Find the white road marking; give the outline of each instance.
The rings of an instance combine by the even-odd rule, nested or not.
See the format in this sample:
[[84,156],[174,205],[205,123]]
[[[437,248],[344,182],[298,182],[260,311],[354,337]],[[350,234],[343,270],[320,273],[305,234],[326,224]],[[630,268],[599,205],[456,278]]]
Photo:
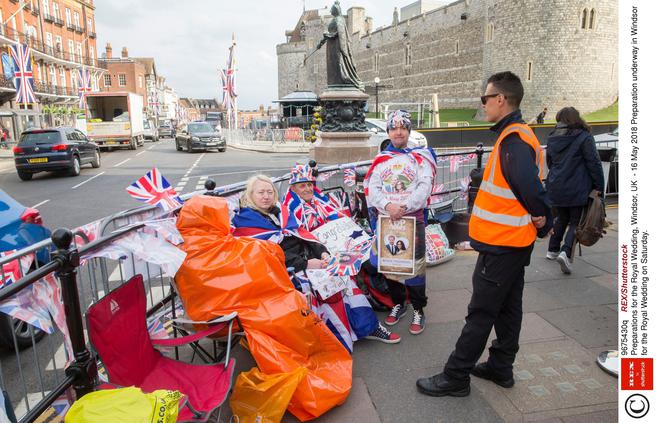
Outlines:
[[187,177],[183,177],[182,179],[181,177],[181,181],[187,181],[191,178]]
[[94,179],[99,176],[103,175],[106,172],[100,172],[99,174],[95,175],[88,179],[72,187],[72,189],[76,189],[86,183]]
[[144,151],[142,151],[137,154],[136,153],[136,157],[137,157],[147,152],[145,149]]
[[37,208],[45,204],[50,201],[50,199],[46,199],[48,200],[45,200],[31,207],[32,208]]
[[125,163],[131,160],[131,158],[129,158],[125,160],[121,162],[120,162],[113,166],[113,167],[117,167],[120,166]]
[[204,184],[200,184],[202,185],[197,185],[195,188],[196,191],[201,190],[205,188]]
[[174,190],[178,193],[180,193],[184,188],[184,186],[177,186]]

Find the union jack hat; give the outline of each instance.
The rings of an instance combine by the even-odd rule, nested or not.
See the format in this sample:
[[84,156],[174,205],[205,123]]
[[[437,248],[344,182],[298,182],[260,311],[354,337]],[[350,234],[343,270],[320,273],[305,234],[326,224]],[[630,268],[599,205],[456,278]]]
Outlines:
[[404,110],[396,110],[391,112],[388,117],[387,126],[386,130],[389,132],[390,129],[394,129],[400,126],[405,128],[410,132],[412,124],[410,118],[410,113]]
[[303,165],[299,164],[294,166],[291,170],[291,177],[289,181],[289,185],[293,185],[299,183],[306,182],[310,182],[314,183],[315,181],[314,173],[312,167],[308,164]]

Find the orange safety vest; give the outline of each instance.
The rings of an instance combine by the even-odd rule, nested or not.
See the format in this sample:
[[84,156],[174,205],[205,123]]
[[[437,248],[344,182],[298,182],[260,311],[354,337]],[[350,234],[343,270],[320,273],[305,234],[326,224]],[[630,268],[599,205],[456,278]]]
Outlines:
[[483,179],[474,204],[469,224],[469,234],[472,239],[490,245],[513,247],[525,247],[531,245],[537,237],[537,230],[531,220],[531,216],[518,200],[510,188],[501,169],[500,156],[500,149],[502,141],[510,134],[515,133],[534,150],[539,170],[539,179],[542,180],[544,168],[544,155],[536,136],[528,125],[522,124],[510,124],[501,133],[490,155],[483,175]]

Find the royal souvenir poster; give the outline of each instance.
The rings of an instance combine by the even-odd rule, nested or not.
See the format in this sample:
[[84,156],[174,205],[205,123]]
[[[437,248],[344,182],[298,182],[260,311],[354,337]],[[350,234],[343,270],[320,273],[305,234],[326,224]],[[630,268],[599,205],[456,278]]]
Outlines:
[[377,240],[378,264],[378,271],[381,273],[388,273],[400,275],[414,275],[415,271],[415,233],[416,221],[414,217],[405,217],[399,220],[393,221],[387,216],[380,216],[378,222]]
[[348,285],[347,278],[339,276],[330,276],[328,272],[324,269],[307,269],[306,274],[312,285],[312,287],[320,296],[324,300],[341,291],[347,288]]
[[354,247],[370,239],[369,235],[364,232],[360,226],[348,217],[341,217],[341,218],[329,221],[320,227],[310,232],[332,253],[346,251],[353,251]]

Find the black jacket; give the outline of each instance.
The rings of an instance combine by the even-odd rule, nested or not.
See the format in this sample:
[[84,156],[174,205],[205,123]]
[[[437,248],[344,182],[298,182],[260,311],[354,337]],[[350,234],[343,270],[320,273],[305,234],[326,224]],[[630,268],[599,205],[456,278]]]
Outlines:
[[[539,172],[536,161],[535,151],[517,135],[513,133],[507,136],[501,143],[500,153],[501,169],[510,188],[518,200],[531,216],[546,216],[546,225],[538,230],[537,234],[540,238],[546,236],[552,227],[553,219],[550,203],[545,190],[538,176]],[[492,254],[499,254],[532,248],[529,246],[522,248],[490,245],[471,239],[471,245],[476,251]],[[500,133],[509,125],[513,123],[524,123],[520,110],[516,110],[503,118],[490,129],[495,132]]]
[[547,179],[547,190],[553,206],[564,207],[584,206],[587,202],[589,193],[593,188],[603,192],[604,178],[602,167],[593,136],[584,129],[569,129],[565,127],[557,127],[549,136],[547,144],[546,160],[549,171]]

